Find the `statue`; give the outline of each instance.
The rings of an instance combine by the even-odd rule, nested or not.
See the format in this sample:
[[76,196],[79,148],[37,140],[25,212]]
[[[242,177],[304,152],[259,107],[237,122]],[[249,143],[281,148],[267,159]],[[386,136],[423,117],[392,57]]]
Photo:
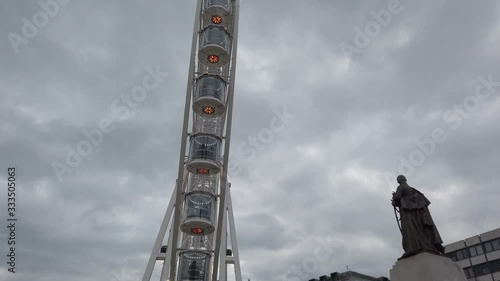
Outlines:
[[428,208],[431,202],[418,190],[408,185],[405,176],[401,175],[396,178],[399,185],[396,191],[392,193],[392,204],[394,208],[399,207],[400,218],[397,223],[401,222],[400,228],[402,235],[402,245],[405,252],[399,260],[424,252],[440,255],[444,254],[443,242],[433,221]]

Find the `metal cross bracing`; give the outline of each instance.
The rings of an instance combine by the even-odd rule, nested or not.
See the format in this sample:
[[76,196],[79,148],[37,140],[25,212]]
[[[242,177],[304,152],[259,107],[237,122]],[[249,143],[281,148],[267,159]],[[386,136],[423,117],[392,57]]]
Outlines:
[[[156,261],[164,261],[159,281],[227,281],[227,266],[233,264],[236,281],[242,280],[232,206],[230,187],[227,177],[232,117],[238,34],[239,0],[197,0],[197,5],[187,86],[179,162],[178,177],[142,280],[150,281]],[[161,245],[166,238],[168,245]],[[230,248],[228,248],[228,234],[230,238]]]

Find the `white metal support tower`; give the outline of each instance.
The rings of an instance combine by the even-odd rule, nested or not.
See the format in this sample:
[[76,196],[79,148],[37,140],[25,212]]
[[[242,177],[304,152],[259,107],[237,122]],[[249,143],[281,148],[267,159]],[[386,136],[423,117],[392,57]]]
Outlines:
[[[230,187],[227,177],[231,130],[236,64],[238,34],[239,0],[198,0],[193,36],[180,151],[178,177],[142,280],[150,281],[156,261],[163,261],[160,281],[227,281],[227,266],[233,264],[236,281],[242,280],[232,206]],[[231,244],[228,248],[228,234]],[[163,245],[164,240],[168,241],[167,245]]]

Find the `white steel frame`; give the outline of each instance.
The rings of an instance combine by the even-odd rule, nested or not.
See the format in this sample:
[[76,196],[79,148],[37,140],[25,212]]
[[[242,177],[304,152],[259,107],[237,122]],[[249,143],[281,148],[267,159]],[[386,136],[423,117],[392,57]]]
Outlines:
[[[204,0],[197,0],[196,16],[193,33],[185,105],[181,144],[179,159],[179,167],[177,181],[150,256],[142,281],[150,281],[156,261],[160,260],[164,261],[161,274],[160,281],[177,281],[177,267],[182,234],[180,227],[182,213],[183,195],[185,195],[188,178],[185,168],[186,162],[186,148],[189,134],[188,129],[192,107],[191,99],[193,93],[196,74],[200,74],[196,70],[199,65],[197,53],[198,49],[199,36],[201,31],[202,11]],[[242,281],[241,269],[239,258],[230,189],[230,184],[227,177],[231,134],[232,116],[237,51],[239,8],[240,0],[231,0],[233,18],[231,48],[229,67],[229,77],[223,77],[229,85],[227,90],[225,125],[223,162],[221,171],[218,215],[215,233],[211,235],[215,241],[211,269],[212,281],[227,281],[227,266],[233,263],[235,272],[236,281]],[[160,253],[160,248],[165,237],[167,228],[171,224],[166,253]],[[228,224],[233,256],[229,257],[226,255],[227,243],[227,228]]]

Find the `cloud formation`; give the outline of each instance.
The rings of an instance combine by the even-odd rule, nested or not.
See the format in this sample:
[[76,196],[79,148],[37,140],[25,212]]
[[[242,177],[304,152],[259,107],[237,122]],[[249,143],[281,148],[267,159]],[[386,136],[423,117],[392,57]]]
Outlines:
[[[239,171],[230,176],[243,277],[254,281],[306,280],[346,268],[374,276],[389,276],[389,270],[403,251],[390,200],[391,191],[397,187],[394,176],[404,171],[411,185],[421,190],[432,201],[431,212],[446,244],[498,227],[500,191],[497,186],[500,134],[497,128],[500,120],[500,7],[496,1],[369,1],[270,1],[242,1],[230,162],[239,163]],[[0,184],[7,187],[7,167],[15,166],[18,172],[18,273],[10,274],[4,261],[0,265],[0,280],[139,280],[142,276],[176,178],[195,1],[79,1],[43,0],[39,2],[5,1],[0,4],[0,100]],[[112,129],[75,168],[60,180],[52,165],[56,161],[67,166],[68,146],[78,153],[78,143],[91,140],[84,134],[100,127],[102,120],[112,117]],[[141,97],[138,87],[157,65],[165,75]],[[284,109],[294,117],[278,132],[269,124]],[[274,131],[272,140],[251,148],[249,138],[262,136],[266,128]],[[5,223],[7,202],[0,200],[0,217]],[[126,103],[122,97],[136,93],[135,107]],[[350,44],[360,51],[345,55],[344,44]],[[129,111],[113,112],[112,105],[118,102]],[[361,48],[354,41],[368,38],[370,43]],[[390,5],[398,5],[386,20]],[[7,250],[3,240],[0,245],[2,254]]]

